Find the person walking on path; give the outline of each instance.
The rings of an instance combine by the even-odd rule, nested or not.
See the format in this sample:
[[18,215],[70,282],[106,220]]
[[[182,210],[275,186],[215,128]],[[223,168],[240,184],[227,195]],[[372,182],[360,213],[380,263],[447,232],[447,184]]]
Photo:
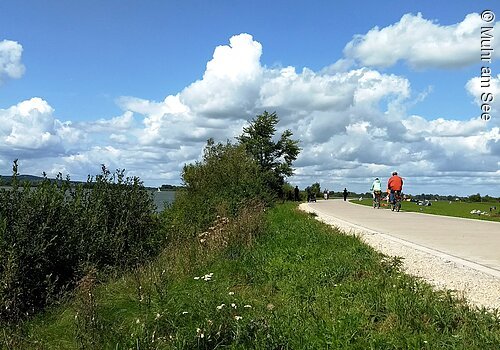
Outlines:
[[294,190],[294,199],[295,201],[299,201],[299,189],[297,185]]
[[349,193],[346,188],[344,188],[343,193],[343,197],[345,202]]

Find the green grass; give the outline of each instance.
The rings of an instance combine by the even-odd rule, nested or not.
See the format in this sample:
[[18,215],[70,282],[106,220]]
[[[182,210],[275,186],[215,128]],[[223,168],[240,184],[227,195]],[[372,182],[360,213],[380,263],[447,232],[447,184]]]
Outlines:
[[[297,210],[295,205],[286,204],[267,211],[268,227],[251,248],[231,246],[217,253],[199,254],[192,246],[180,245],[172,248],[150,265],[109,283],[94,286],[92,279],[81,285],[73,300],[23,325],[17,338],[7,333],[11,348],[34,349],[211,349],[219,348],[248,349],[500,349],[500,313],[471,309],[462,301],[454,299],[451,292],[434,292],[426,283],[399,272],[400,259],[384,257],[355,237],[342,234]],[[214,274],[210,280],[193,279],[210,273]]]
[[[456,201],[448,202],[450,201],[431,201],[432,205],[427,207],[420,206],[416,203],[403,201],[401,211],[418,212],[431,214],[466,218],[493,221],[500,221],[500,203],[479,202],[475,203]],[[359,204],[368,206],[372,206],[372,198],[365,198],[361,201],[352,198],[351,202],[355,204]],[[479,215],[469,213],[473,210],[480,210],[491,215]],[[495,206],[498,208],[490,213],[490,207]],[[381,208],[389,209],[389,206],[382,206]],[[386,204],[383,200],[381,203]]]

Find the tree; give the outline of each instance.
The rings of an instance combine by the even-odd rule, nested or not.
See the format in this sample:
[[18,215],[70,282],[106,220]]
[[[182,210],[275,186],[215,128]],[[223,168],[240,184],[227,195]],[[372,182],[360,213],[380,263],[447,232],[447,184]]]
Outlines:
[[[208,227],[215,219],[217,215],[235,217],[246,202],[257,200],[264,203],[271,202],[267,186],[257,163],[246,151],[243,145],[215,143],[213,139],[209,139],[203,153],[203,157],[201,161],[185,165],[181,174],[183,182],[184,189],[178,192],[174,204],[174,209],[180,208],[181,215],[176,219],[176,224],[183,228],[189,233],[194,234]],[[186,217],[185,213],[190,213]]]
[[470,195],[469,198],[469,200],[472,202],[481,202],[481,195],[478,193],[474,195]]
[[300,149],[298,145],[299,141],[291,138],[293,133],[288,129],[283,132],[277,141],[273,140],[279,120],[275,112],[271,113],[265,112],[257,116],[249,122],[249,126],[243,128],[243,134],[236,138],[245,148],[248,153],[256,160],[264,174],[267,184],[274,193],[281,197],[283,184],[286,177],[293,175],[292,163],[298,156]]
[[311,192],[317,195],[319,195],[321,191],[320,188],[320,184],[317,182],[315,183],[310,186]]

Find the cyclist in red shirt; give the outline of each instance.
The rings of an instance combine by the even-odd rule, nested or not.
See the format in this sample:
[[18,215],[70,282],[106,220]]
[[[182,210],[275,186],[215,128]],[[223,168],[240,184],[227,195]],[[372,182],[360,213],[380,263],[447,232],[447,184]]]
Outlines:
[[402,189],[403,185],[403,180],[398,174],[396,171],[394,171],[388,181],[388,188],[390,191],[390,203],[394,204],[395,200],[395,193],[397,193],[400,197]]

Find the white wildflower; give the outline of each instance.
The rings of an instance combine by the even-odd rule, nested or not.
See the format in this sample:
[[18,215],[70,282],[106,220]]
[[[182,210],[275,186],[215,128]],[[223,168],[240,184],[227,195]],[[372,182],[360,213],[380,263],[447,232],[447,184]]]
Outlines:
[[217,307],[218,310],[220,310],[226,305],[224,303],[218,306]]
[[242,318],[242,316],[235,315],[237,316],[234,317],[236,321],[243,319]]
[[231,291],[227,294],[232,295],[236,294],[235,293]]
[[235,303],[234,303],[231,303],[231,307],[235,308],[236,310],[237,306]]
[[183,315],[188,314],[188,311],[183,311],[182,313]]
[[244,308],[252,308],[252,306],[247,304],[248,305],[244,305]]

